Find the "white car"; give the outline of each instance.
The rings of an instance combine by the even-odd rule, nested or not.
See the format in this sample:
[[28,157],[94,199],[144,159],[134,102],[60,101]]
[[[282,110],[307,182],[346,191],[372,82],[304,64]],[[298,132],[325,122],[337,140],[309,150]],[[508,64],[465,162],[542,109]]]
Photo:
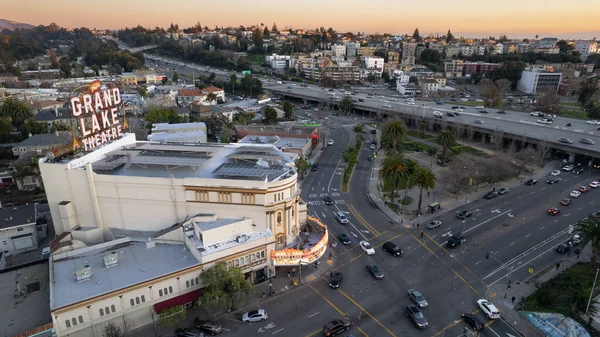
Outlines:
[[500,317],[500,313],[498,309],[496,308],[494,304],[484,299],[481,299],[477,301],[477,303],[479,307],[486,316],[490,319],[499,319]]
[[267,312],[263,309],[258,309],[260,310],[256,310],[245,313],[242,317],[242,322],[247,323],[263,321],[267,320],[268,318]]
[[587,124],[596,125],[600,124],[600,121],[592,120],[586,122]]
[[334,140],[330,139],[330,141],[329,139],[327,143],[329,146],[334,145]]
[[589,186],[593,188],[597,188],[600,187],[600,182],[596,181],[594,181],[590,183]]
[[569,165],[565,166],[561,169],[565,172],[569,172],[573,170],[574,166],[572,165]]
[[477,106],[474,108],[479,109],[484,109],[484,106]]
[[538,111],[533,111],[535,112],[531,112],[530,115],[532,116],[539,117],[543,117],[543,113]]
[[536,123],[543,124],[552,124],[552,120],[546,119],[541,119],[536,121],[538,122]]
[[560,170],[554,170],[551,172],[551,176],[558,176],[560,174]]
[[581,192],[579,191],[574,190],[574,192],[573,190],[570,194],[570,197],[576,198],[580,196],[581,194]]
[[360,241],[360,243],[359,243],[362,250],[368,255],[374,255],[375,253],[375,251],[373,247],[366,241]]

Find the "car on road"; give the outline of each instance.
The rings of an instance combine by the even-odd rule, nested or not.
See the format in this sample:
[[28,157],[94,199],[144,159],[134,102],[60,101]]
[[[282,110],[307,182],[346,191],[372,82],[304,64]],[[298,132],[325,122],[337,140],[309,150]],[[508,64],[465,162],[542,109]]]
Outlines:
[[328,140],[327,144],[330,146],[334,145],[334,141],[335,140],[331,139],[329,140]]
[[474,315],[473,315],[469,313],[464,313],[461,315],[464,322],[468,325],[475,331],[481,331],[483,330],[485,326],[481,320]]
[[372,134],[377,134],[377,130],[375,129],[373,129],[369,132]]
[[561,200],[560,204],[566,206],[570,205],[572,201],[570,200],[572,199],[566,198],[565,198]]
[[548,180],[547,179],[547,184],[551,184],[552,185],[557,183],[561,180],[557,178],[552,178]]
[[530,180],[526,181],[525,185],[531,186],[537,184],[537,180],[535,179],[528,179]]
[[489,112],[486,110],[480,110],[479,113],[487,114]]
[[586,124],[596,125],[600,124],[600,121],[594,120],[588,120],[590,121],[586,121]]
[[576,233],[575,233],[568,242],[569,245],[572,246],[576,246],[580,244],[578,243],[581,243],[583,239],[580,234]]
[[438,118],[442,118],[443,116],[441,112],[439,111],[434,111],[433,113],[434,117]]
[[174,337],[204,337],[204,333],[200,332],[193,332],[188,328],[183,328],[181,329],[177,329],[176,328]]
[[558,215],[560,213],[560,209],[555,207],[553,207],[549,209],[548,212],[551,215]]
[[220,322],[216,321],[201,321],[197,319],[195,324],[195,328],[199,330],[207,333],[213,336],[222,332],[223,330],[222,325]]
[[595,142],[590,139],[586,138],[583,138],[579,140],[580,143],[588,145],[595,145]]
[[497,113],[500,114],[506,114],[506,111],[504,110],[498,110]]
[[381,270],[377,265],[367,265],[367,268],[371,273],[375,279],[383,279],[384,275],[384,274]]
[[391,105],[387,104],[384,104],[383,107],[387,108],[391,108]]
[[578,175],[584,172],[584,168],[582,167],[578,167],[574,168],[572,172],[577,175]]
[[370,150],[376,150],[376,145],[375,144],[371,144],[370,146]]
[[569,250],[570,248],[568,244],[566,243],[560,243],[555,249],[555,251],[561,254],[566,254]]
[[341,272],[337,272],[337,271],[332,274],[331,275],[330,280],[330,284],[329,284],[331,288],[336,289],[340,286],[343,279],[343,275]]
[[537,123],[541,124],[545,124],[547,125],[552,124],[553,121],[549,119],[540,119],[536,121],[538,122]]
[[425,308],[429,305],[428,304],[425,298],[420,292],[415,289],[409,289],[408,291],[408,295],[409,299],[413,302],[420,308]]
[[339,319],[337,319],[329,322],[324,326],[323,331],[324,335],[327,336],[335,336],[349,329],[350,327],[350,322]]
[[346,224],[349,222],[348,218],[347,218],[345,213],[341,211],[339,211],[334,213],[334,216],[338,222],[342,224]]
[[268,315],[266,311],[263,309],[257,309],[259,310],[255,310],[248,312],[244,313],[242,317],[242,321],[246,323],[264,321],[268,319]]
[[463,233],[459,232],[453,233],[452,236],[447,240],[446,245],[449,248],[453,248],[460,244],[464,243],[466,240]]
[[598,181],[593,181],[588,185],[593,188],[597,188],[600,187],[600,182]]
[[504,188],[500,188],[498,191],[498,194],[501,195],[507,194],[509,191],[509,189],[505,187],[502,187]]
[[402,250],[399,246],[394,243],[390,241],[388,241],[383,244],[383,250],[389,253],[394,256],[401,256],[403,255],[403,251]]
[[543,117],[544,115],[543,113],[538,111],[533,111],[535,112],[531,112],[530,115],[536,117]]
[[310,171],[314,171],[313,172],[318,170],[319,165],[317,164],[312,164],[310,170]]
[[347,234],[343,232],[339,234],[338,233],[338,238],[342,244],[347,245],[351,244],[351,240],[348,234]]
[[489,199],[487,200],[495,198],[499,195],[498,194],[496,191],[489,191],[484,197],[484,199]]
[[565,137],[561,137],[560,139],[559,137],[559,142],[568,144],[572,144],[574,142],[570,139]]
[[456,114],[452,112],[448,112],[447,111],[446,116],[451,117],[456,117]]
[[326,205],[333,205],[334,203],[333,199],[330,196],[326,195],[323,198],[323,199]]
[[490,319],[499,319],[500,317],[500,313],[493,303],[485,299],[481,299],[477,301],[477,304],[484,314],[485,315]]
[[574,198],[578,198],[581,194],[581,192],[577,190],[575,190],[571,192],[569,196]]
[[464,219],[471,216],[472,214],[472,212],[467,210],[457,211],[457,218],[462,219]]
[[484,106],[475,106],[476,109],[484,109]]
[[554,170],[551,172],[551,176],[556,176],[560,175],[560,170]]
[[437,101],[436,104],[438,105],[442,105],[445,103],[441,101]]
[[473,122],[476,124],[484,124],[484,121],[478,119]]
[[410,319],[417,328],[422,329],[426,328],[428,325],[428,323],[426,319],[422,313],[420,309],[413,305],[410,305],[406,307],[405,312],[406,316]]
[[373,247],[366,241],[360,241],[359,246],[360,244],[361,249],[368,255],[374,255],[375,253],[375,251]]
[[583,193],[585,193],[589,191],[590,191],[590,187],[589,186],[581,185],[583,186],[579,186],[578,190]]
[[429,229],[434,229],[442,226],[442,221],[438,220],[434,220],[432,221],[425,226]]
[[567,165],[563,167],[562,170],[562,171],[567,172],[569,172],[573,170],[574,166],[572,165]]

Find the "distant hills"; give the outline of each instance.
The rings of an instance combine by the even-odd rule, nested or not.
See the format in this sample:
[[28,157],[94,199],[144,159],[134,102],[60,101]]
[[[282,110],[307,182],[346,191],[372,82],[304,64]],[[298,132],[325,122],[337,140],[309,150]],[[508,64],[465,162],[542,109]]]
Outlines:
[[35,27],[35,26],[25,23],[18,22],[10,20],[2,19],[0,19],[0,29],[6,29],[13,30],[18,28],[29,29]]

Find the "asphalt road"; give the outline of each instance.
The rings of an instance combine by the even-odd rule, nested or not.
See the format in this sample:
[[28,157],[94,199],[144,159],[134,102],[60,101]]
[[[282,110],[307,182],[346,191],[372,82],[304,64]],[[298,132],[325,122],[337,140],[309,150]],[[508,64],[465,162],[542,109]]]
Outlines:
[[[443,119],[490,130],[498,130],[517,135],[522,135],[535,139],[543,140],[558,144],[558,139],[564,137],[573,140],[572,144],[560,144],[564,146],[600,152],[600,132],[597,125],[586,124],[586,121],[561,117],[557,117],[554,123],[550,125],[545,125],[537,123],[538,118],[522,112],[508,111],[504,114],[496,113],[497,109],[486,109],[489,113],[485,114],[479,113],[479,109],[467,106],[465,110],[461,112],[459,117],[447,117],[445,112],[452,112],[452,106],[460,106],[460,102],[451,102],[452,104],[437,105],[433,102],[415,101],[415,105],[407,104],[403,98],[388,96],[369,96],[365,93],[357,93],[353,98],[365,100],[362,102],[354,102],[355,106],[369,110],[387,112],[400,111],[422,117],[431,117],[434,111],[441,111],[444,115]],[[304,87],[294,83],[283,84],[267,83],[266,90],[286,95],[300,95],[321,100],[340,101],[344,94],[338,90],[329,93],[323,88],[311,85]],[[588,138],[595,142],[595,145],[586,145],[578,142],[583,138]],[[483,121],[483,124],[474,124],[475,120]],[[566,123],[571,123],[572,127],[567,127]]]

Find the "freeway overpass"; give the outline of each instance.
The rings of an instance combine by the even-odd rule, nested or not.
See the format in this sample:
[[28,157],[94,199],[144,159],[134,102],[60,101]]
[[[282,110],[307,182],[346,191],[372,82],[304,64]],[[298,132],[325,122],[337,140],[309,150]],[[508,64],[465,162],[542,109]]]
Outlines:
[[[513,139],[523,144],[533,144],[537,146],[548,144],[551,148],[569,153],[573,158],[575,154],[587,156],[594,158],[600,158],[600,134],[599,125],[590,125],[585,121],[561,117],[557,117],[552,125],[545,125],[537,123],[538,118],[533,117],[526,113],[506,110],[506,114],[498,114],[496,109],[487,109],[488,113],[481,113],[479,109],[472,107],[466,107],[459,117],[447,117],[447,113],[452,111],[450,105],[437,105],[432,102],[417,101],[414,105],[405,103],[403,99],[391,96],[369,96],[364,93],[356,93],[352,96],[356,110],[374,113],[383,118],[392,115],[397,115],[401,117],[409,124],[417,124],[422,120],[428,121],[430,126],[435,127],[455,126],[460,125],[464,130],[471,129],[486,135],[486,140],[493,143],[508,139]],[[280,96],[299,99],[309,102],[318,102],[335,105],[342,99],[344,93],[336,89],[332,91],[313,85],[302,86],[297,84],[275,84],[269,83],[264,89]],[[583,144],[579,141],[584,138],[594,141],[594,145]],[[434,118],[433,111],[440,111],[443,115],[442,119]],[[571,144],[560,142],[561,137],[572,140]],[[567,123],[571,123],[571,127],[566,127]],[[460,101],[454,104],[460,105]]]

